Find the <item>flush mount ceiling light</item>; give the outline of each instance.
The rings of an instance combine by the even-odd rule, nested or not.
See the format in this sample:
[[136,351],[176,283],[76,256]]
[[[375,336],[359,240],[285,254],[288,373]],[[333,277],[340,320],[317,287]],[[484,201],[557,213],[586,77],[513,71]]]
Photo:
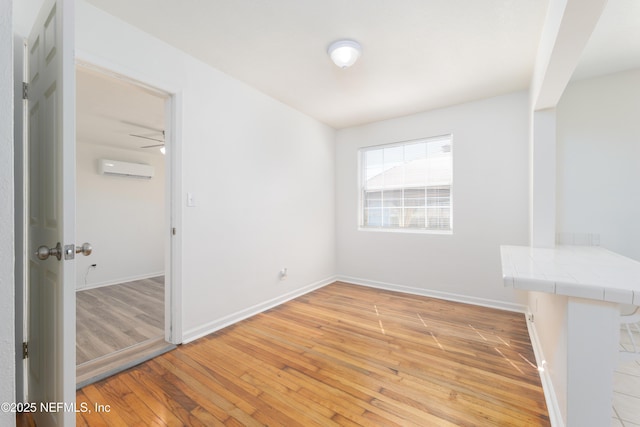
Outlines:
[[328,53],[335,64],[341,68],[346,68],[352,66],[360,56],[362,52],[362,48],[360,44],[355,41],[349,40],[339,40],[331,44],[328,49]]

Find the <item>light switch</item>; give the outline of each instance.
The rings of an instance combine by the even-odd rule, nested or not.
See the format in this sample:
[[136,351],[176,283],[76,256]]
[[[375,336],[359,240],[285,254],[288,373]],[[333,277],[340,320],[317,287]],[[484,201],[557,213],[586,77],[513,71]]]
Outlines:
[[195,197],[193,193],[187,193],[187,207],[194,207],[196,206],[196,202]]

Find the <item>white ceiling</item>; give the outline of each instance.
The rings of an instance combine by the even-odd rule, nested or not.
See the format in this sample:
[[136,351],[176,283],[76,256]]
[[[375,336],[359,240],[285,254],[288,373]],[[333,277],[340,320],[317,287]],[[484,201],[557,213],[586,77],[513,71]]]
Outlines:
[[[86,0],[92,4],[192,55],[218,69],[335,128],[342,128],[452,105],[528,88],[548,0],[212,0]],[[145,91],[121,91],[132,86],[98,88],[96,74],[78,73],[78,136],[99,139],[95,132],[108,117],[115,123],[120,145],[143,146],[148,141],[127,137],[131,133],[144,134],[145,128],[162,129],[162,110],[144,103],[163,102]],[[606,10],[587,47],[574,77],[582,78],[640,67],[640,0],[609,0]],[[339,38],[353,38],[363,45],[363,56],[350,69],[339,69],[329,59],[325,48]],[[140,116],[141,110],[158,112]]]
[[[530,81],[539,37],[547,7],[545,0],[234,0],[87,0],[92,4],[118,17],[277,99],[335,128],[342,128],[493,96],[527,88]],[[329,59],[326,50],[330,43],[341,38],[356,39],[363,47],[363,55],[351,69],[339,69]]]
[[143,151],[153,154],[159,154],[159,148],[143,148],[152,145],[162,144],[160,142],[145,138],[163,139],[165,95],[153,92],[124,80],[80,66],[76,71],[76,138],[79,144],[90,144],[105,145]]
[[573,75],[574,80],[583,79],[630,69],[640,68],[640,0],[609,0],[597,25],[582,55],[580,62]]

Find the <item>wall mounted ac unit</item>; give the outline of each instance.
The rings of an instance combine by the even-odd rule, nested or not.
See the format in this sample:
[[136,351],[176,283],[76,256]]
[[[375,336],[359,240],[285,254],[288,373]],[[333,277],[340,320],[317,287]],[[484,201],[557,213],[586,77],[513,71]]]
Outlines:
[[154,176],[154,169],[152,166],[144,164],[117,161],[105,159],[99,159],[99,173],[106,175],[124,176],[149,179]]

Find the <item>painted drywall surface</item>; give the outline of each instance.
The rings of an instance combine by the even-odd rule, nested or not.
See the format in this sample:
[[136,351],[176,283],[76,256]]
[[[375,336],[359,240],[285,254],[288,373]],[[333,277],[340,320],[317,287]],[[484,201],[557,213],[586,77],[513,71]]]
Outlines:
[[43,5],[45,0],[15,0],[13,6],[13,33],[23,37],[27,37],[39,12]]
[[530,177],[530,245],[536,247],[544,247],[549,248],[555,246],[556,228],[556,208],[555,204],[556,182],[555,170],[556,160],[556,113],[554,109],[534,111],[531,117],[531,127],[532,137],[530,151],[531,172]]
[[[527,93],[521,92],[448,108],[338,131],[336,147],[337,192],[337,241],[338,275],[388,283],[403,286],[500,301],[522,303],[524,295],[504,286],[502,282],[499,246],[503,244],[526,244],[528,229],[528,148]],[[448,134],[453,134],[453,235],[448,235],[358,231],[358,149],[362,147]]]
[[581,55],[606,4],[606,0],[558,0],[549,2],[548,10],[540,40],[532,81],[530,86],[531,104],[532,110],[541,110],[555,107],[580,59]]
[[[591,33],[604,4],[599,0],[580,2],[572,0],[550,2],[545,24],[541,37],[530,89],[531,151],[530,207],[531,229],[531,244],[537,246],[553,246],[557,231],[562,231],[565,226],[559,212],[564,210],[565,195],[558,183],[562,181],[563,171],[556,167],[563,162],[563,154],[558,149],[560,142],[561,113],[562,95],[569,77],[579,60],[580,54]],[[556,419],[559,425],[565,425],[567,417],[567,298],[561,296],[529,292],[528,303],[536,321],[532,325],[537,332],[541,353],[546,360],[543,378],[547,387],[545,391],[555,399],[550,410],[552,419]],[[549,107],[548,111],[535,110]],[[554,105],[560,98],[560,105]],[[555,209],[549,209],[555,204]]]
[[599,235],[600,245],[606,248],[640,261],[640,193],[637,186],[640,181],[640,142],[640,122],[637,117],[640,110],[640,68],[631,71],[575,82],[568,86],[557,108],[558,152],[557,175],[557,221],[558,233],[591,233]]
[[[586,241],[586,235],[594,235],[601,246],[640,261],[640,228],[636,220],[640,214],[640,197],[634,186],[640,179],[637,161],[640,156],[640,147],[637,142],[640,130],[637,114],[640,109],[640,69],[571,83],[566,89],[556,109],[557,144],[556,159],[556,228],[566,242],[574,236],[577,241]],[[567,417],[567,301],[567,297],[530,292],[529,305],[535,317],[535,326],[545,361],[545,371],[556,398],[557,410],[566,424]],[[557,230],[541,230],[546,233]]]
[[[123,282],[164,274],[164,251],[165,237],[169,229],[165,225],[164,204],[165,179],[164,168],[164,156],[155,150],[149,153],[99,145],[78,141],[76,163],[76,236],[78,245],[88,241],[93,247],[93,253],[87,257],[78,255],[76,259],[76,288],[93,287]],[[98,159],[105,159],[152,165],[154,169],[154,177],[150,179],[102,175],[98,173]],[[96,268],[90,268],[91,264],[96,264]]]
[[[183,329],[187,332],[331,277],[335,274],[334,165],[334,130],[290,108],[83,2],[77,1],[77,48],[79,52],[118,65],[140,79],[155,83],[163,89],[180,93],[182,106],[179,140],[183,166],[179,199],[186,203],[186,193],[194,195],[195,207],[181,206],[182,222],[182,283]],[[279,280],[278,273],[285,266],[290,274],[286,281]]]
[[550,402],[555,408],[548,408],[551,414],[556,414],[565,424],[567,417],[567,366],[568,360],[567,335],[568,297],[554,294],[535,292],[528,292],[528,299],[529,307],[534,317],[533,327],[535,328],[542,353],[543,359],[536,362],[544,369],[540,374],[550,388],[544,392],[553,393],[554,401]]
[[[0,402],[15,402],[15,361],[14,324],[14,210],[13,145],[13,51],[12,18],[12,0],[0,0],[0,120],[2,124],[0,128],[0,292],[2,296],[0,300],[0,365]],[[15,414],[3,410],[0,414],[0,425],[10,426],[15,424]]]

